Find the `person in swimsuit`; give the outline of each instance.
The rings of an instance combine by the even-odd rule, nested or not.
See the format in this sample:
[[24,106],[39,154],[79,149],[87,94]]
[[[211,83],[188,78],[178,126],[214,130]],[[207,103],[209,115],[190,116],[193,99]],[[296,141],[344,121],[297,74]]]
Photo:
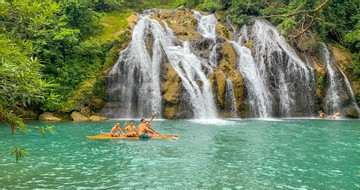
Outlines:
[[[150,138],[155,134],[153,133],[158,133],[157,131],[153,130],[150,129],[146,123],[148,123],[144,120],[146,119],[141,119],[141,123],[138,127],[138,133],[137,131],[139,138]],[[151,125],[152,120],[153,120],[156,115],[154,115],[151,119],[149,123]]]
[[[117,123],[116,124],[111,130],[109,135],[111,136],[109,137],[119,137],[124,135],[124,134],[120,128],[120,126],[119,128],[120,124],[119,122]],[[120,131],[120,135],[116,132]]]
[[[132,119],[130,122],[130,125],[126,127],[125,127],[127,123],[125,123],[123,130],[124,131],[126,131],[126,136],[129,137],[136,137],[138,132],[138,131],[134,125],[134,121]],[[137,133],[134,133],[134,129],[135,131]]]

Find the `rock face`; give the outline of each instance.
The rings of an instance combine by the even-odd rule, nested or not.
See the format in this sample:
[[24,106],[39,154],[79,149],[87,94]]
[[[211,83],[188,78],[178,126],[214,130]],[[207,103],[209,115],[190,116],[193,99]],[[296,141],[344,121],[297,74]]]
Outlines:
[[231,44],[229,43],[224,43],[221,52],[222,58],[220,62],[219,68],[227,75],[229,79],[233,82],[234,92],[237,107],[238,111],[241,107],[244,99],[244,80],[238,70],[236,69],[237,67],[236,65],[237,57]]
[[353,89],[355,94],[356,94],[360,93],[360,84],[356,81],[355,77],[348,72],[347,68],[353,66],[354,62],[351,56],[348,52],[342,50],[338,47],[330,45],[329,48],[331,51],[333,55],[337,65],[339,66],[341,70],[345,73],[349,80]]
[[45,112],[39,116],[39,121],[61,121],[62,119],[58,117],[55,117],[53,113],[49,112]]
[[351,118],[359,118],[359,115],[357,111],[354,107],[349,107],[348,109],[347,107],[346,113],[346,117]]
[[91,115],[89,119],[92,121],[103,121],[108,120],[108,118],[94,115],[92,115],[92,117]]
[[166,76],[166,81],[164,86],[163,97],[165,101],[165,103],[164,114],[166,118],[176,118],[180,117],[180,113],[181,107],[179,104],[179,100],[180,88],[181,85],[179,76],[171,65],[171,64],[168,63],[168,72]]
[[193,12],[189,10],[183,9],[181,8],[174,12],[169,10],[163,10],[156,13],[156,16],[161,20],[166,20],[167,23],[177,37],[181,40],[188,40],[199,39],[200,35],[196,32],[197,22],[193,15]]
[[[360,87],[346,69],[353,64],[352,57],[333,45],[329,47],[331,52],[326,62],[320,52],[307,51],[315,45],[303,43],[302,47],[292,44],[293,48],[289,46],[279,38],[280,34],[275,30],[271,30],[271,25],[264,21],[258,21],[253,25],[247,26],[236,31],[229,21],[224,22],[226,15],[216,14],[217,20],[211,15],[207,18],[208,13],[201,12],[201,19],[199,19],[198,14],[184,7],[180,7],[174,11],[155,9],[145,12],[151,12],[148,17],[152,20],[149,25],[142,25],[144,20],[148,22],[147,17],[143,17],[138,21],[139,25],[134,29],[144,28],[140,35],[134,35],[140,44],[144,43],[139,50],[135,50],[120,56],[123,61],[119,71],[132,69],[132,63],[128,68],[124,69],[126,65],[137,57],[144,57],[149,58],[143,66],[149,70],[151,64],[160,64],[153,73],[160,73],[160,76],[153,81],[159,80],[160,88],[156,87],[156,94],[152,89],[138,94],[134,93],[126,94],[119,90],[116,94],[121,97],[124,93],[127,97],[120,100],[115,97],[109,110],[116,110],[121,107],[132,108],[131,115],[139,115],[148,113],[138,108],[161,109],[162,117],[173,119],[193,117],[196,109],[201,105],[209,113],[209,106],[205,107],[202,101],[195,101],[193,94],[202,99],[211,100],[211,105],[215,104],[217,115],[225,117],[261,117],[294,116],[309,116],[324,107],[324,100],[329,90],[330,79],[344,82],[344,77],[338,73],[329,78],[329,60],[337,62],[331,62],[333,70],[337,71],[337,65],[348,77],[354,91],[360,93]],[[342,114],[351,117],[358,117],[356,110],[349,108],[351,98],[345,93],[337,95],[341,101]],[[137,81],[132,86],[152,85],[149,80],[145,80],[148,73],[141,75],[142,70],[138,68],[134,72]],[[94,115],[93,111],[86,114],[83,110],[81,119],[88,120],[87,116]],[[133,15],[128,22],[134,24],[139,17]],[[149,101],[141,102],[138,100],[158,100],[156,106]],[[209,92],[209,82],[212,96],[201,96],[205,92]],[[253,112],[261,109],[269,114],[260,114]],[[174,50],[178,52],[179,57],[174,57]],[[116,85],[129,83],[117,81]],[[131,102],[132,106],[124,106],[127,102]],[[123,78],[132,80],[132,76]],[[105,104],[102,102],[98,102],[100,106]],[[154,56],[162,54],[161,58]],[[107,118],[113,116],[104,114]],[[118,75],[111,76],[118,79]],[[133,58],[127,55],[136,55]],[[115,109],[115,103],[119,106]],[[159,103],[162,107],[156,107]],[[78,111],[83,109],[76,107]],[[186,60],[182,57],[190,58]]]
[[75,121],[89,121],[91,120],[80,113],[76,111],[75,111],[73,112],[72,112],[70,116],[71,116],[71,118]]

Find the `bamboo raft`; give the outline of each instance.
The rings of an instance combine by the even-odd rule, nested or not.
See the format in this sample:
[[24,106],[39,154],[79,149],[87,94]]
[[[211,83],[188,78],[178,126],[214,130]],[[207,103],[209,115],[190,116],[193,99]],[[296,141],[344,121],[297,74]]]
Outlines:
[[131,140],[148,139],[170,139],[175,140],[181,137],[180,135],[157,135],[150,138],[146,138],[132,137],[124,137],[126,136],[118,137],[112,137],[108,134],[110,133],[101,133],[101,134],[94,136],[86,136],[87,139],[124,139]]

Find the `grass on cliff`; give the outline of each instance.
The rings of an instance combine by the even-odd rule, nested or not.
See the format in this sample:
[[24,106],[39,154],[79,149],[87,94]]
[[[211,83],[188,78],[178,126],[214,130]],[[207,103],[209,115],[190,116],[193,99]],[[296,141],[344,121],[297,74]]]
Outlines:
[[110,41],[111,42],[117,39],[120,34],[124,32],[127,28],[128,23],[127,21],[127,17],[134,13],[131,10],[125,9],[120,11],[109,12],[105,14],[93,23],[94,28],[98,28],[96,32],[95,32],[86,39],[91,40],[95,40],[103,44]]

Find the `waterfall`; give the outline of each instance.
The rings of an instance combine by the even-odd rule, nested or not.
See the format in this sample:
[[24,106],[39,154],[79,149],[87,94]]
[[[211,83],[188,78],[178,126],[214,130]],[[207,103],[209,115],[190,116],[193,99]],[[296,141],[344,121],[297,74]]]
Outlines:
[[342,75],[345,81],[345,82],[347,89],[347,90],[350,94],[351,98],[351,102],[357,111],[359,113],[360,113],[360,109],[355,98],[355,95],[353,91],[350,83],[348,79],[341,69],[340,69],[338,65],[335,64],[335,65]]
[[[310,81],[314,81],[315,75],[312,69],[307,66],[297,55],[293,49],[287,44],[285,39],[279,35],[278,30],[267,22],[263,20],[256,20],[250,31],[248,26],[244,26],[240,29],[238,42],[231,42],[238,55],[238,68],[244,79],[248,93],[247,100],[254,117],[268,117],[279,116],[286,117],[294,115],[297,111],[310,115],[314,113],[315,109],[314,104],[315,88],[315,84]],[[247,46],[251,46],[251,51]]]
[[[107,76],[107,93],[111,101],[119,101],[118,109],[114,109],[114,103],[109,102],[103,111],[103,115],[110,117],[143,117],[155,112],[161,112],[162,108],[161,102],[162,98],[160,87],[160,66],[163,62],[163,57],[166,56],[170,63],[181,78],[182,83],[190,102],[195,118],[217,118],[217,111],[214,102],[214,98],[211,89],[211,85],[203,69],[207,68],[209,73],[213,71],[206,62],[192,53],[189,41],[183,42],[183,47],[175,45],[175,38],[172,31],[164,21],[166,29],[165,31],[158,22],[143,15],[133,29],[132,40],[124,50],[120,52],[118,61],[110,71]],[[149,53],[146,47],[146,36],[151,36],[154,40]]]
[[132,40],[128,46],[124,50],[120,52],[119,58],[117,62],[107,75],[107,80],[108,84],[107,91],[109,97],[113,100],[118,100],[120,103],[120,110],[111,110],[115,113],[108,113],[109,116],[116,117],[132,117],[136,116],[141,117],[149,115],[157,112],[161,112],[161,96],[159,80],[160,76],[160,66],[162,57],[162,53],[159,44],[159,38],[155,38],[152,48],[152,55],[147,51],[145,39],[146,35],[151,35],[154,33],[147,29],[149,25],[154,24],[145,16],[139,20],[133,31]]
[[[219,105],[223,111],[231,111],[232,117],[244,116],[255,117],[272,117],[313,116],[317,111],[318,107],[316,93],[316,73],[314,67],[308,57],[304,55],[302,60],[294,50],[279,33],[278,29],[264,20],[256,19],[253,25],[243,26],[237,32],[228,19],[226,20],[234,34],[231,41],[217,36],[216,27],[218,21],[214,14],[203,15],[195,10],[193,15],[197,22],[196,31],[202,38],[180,41],[176,35],[177,29],[172,30],[168,24],[169,20],[162,20],[161,24],[157,20],[151,19],[149,15],[141,15],[132,32],[131,42],[119,53],[119,57],[116,63],[106,76],[107,88],[106,93],[109,100],[102,111],[102,115],[112,118],[130,118],[147,117],[154,113],[176,107],[185,112],[182,116],[204,119],[217,118],[219,112],[215,103],[215,98],[225,98],[225,108]],[[327,72],[325,94],[323,104],[326,113],[333,113],[339,111],[349,105],[353,106],[360,112],[350,83],[344,74],[334,61],[327,47],[323,43],[322,48],[322,56],[326,64]],[[170,64],[177,74],[176,79],[180,93],[174,103],[163,97],[167,83],[166,73],[168,68],[166,64]],[[220,89],[217,93],[223,92],[224,86],[220,88],[212,87],[209,78],[209,74],[223,70],[225,79],[225,93],[214,95],[213,91]],[[224,46],[224,42],[230,43],[236,55],[236,59],[230,49],[223,49],[227,55],[221,56],[219,49],[228,47]],[[242,99],[241,103],[237,105],[238,99]]]
[[234,42],[231,42],[235,50],[238,54],[238,68],[241,74],[244,78],[248,91],[248,95],[250,107],[252,108],[252,112],[255,117],[267,117],[271,116],[271,108],[272,104],[271,99],[271,95],[265,86],[266,84],[265,78],[260,74],[265,70],[264,65],[257,65],[254,60],[251,54],[251,50]]
[[215,28],[218,21],[214,14],[212,14],[205,16],[201,15],[201,13],[197,11],[194,11],[194,17],[197,19],[198,23],[197,27],[196,29],[199,34],[205,38],[211,39],[213,41],[212,42],[209,48],[211,51],[209,57],[209,62],[211,66],[217,66],[216,61],[216,51],[217,47],[216,40],[217,35],[216,32],[216,28]]
[[328,73],[328,82],[329,86],[326,92],[326,95],[324,99],[325,103],[325,109],[324,111],[329,114],[332,114],[339,111],[341,102],[340,95],[341,89],[342,91],[342,86],[340,82],[340,78],[336,73],[334,69],[333,70],[332,62],[330,59],[330,54],[328,49],[326,45],[325,44],[321,44],[322,56],[326,64],[326,66]]
[[226,103],[232,114],[232,117],[237,117],[237,106],[236,102],[233,87],[234,89],[232,81],[230,79],[226,79],[226,88],[225,97]]
[[216,30],[215,28],[218,21],[214,14],[212,14],[205,16],[201,15],[201,13],[197,11],[194,11],[194,17],[197,19],[198,23],[197,28],[197,32],[205,38],[207,38],[215,40],[216,36]]
[[[326,64],[326,66],[328,73],[328,82],[329,86],[326,92],[326,95],[324,99],[325,103],[325,112],[329,114],[332,114],[336,112],[340,112],[343,104],[344,104],[344,99],[341,98],[341,94],[345,92],[349,93],[351,102],[358,112],[360,114],[360,110],[356,102],[355,96],[350,83],[346,76],[343,72],[334,61],[331,57],[330,53],[327,46],[326,45],[322,43],[321,46],[321,54]],[[340,78],[342,77],[346,85],[345,88],[342,84]],[[341,76],[336,72],[337,70],[341,75]]]

